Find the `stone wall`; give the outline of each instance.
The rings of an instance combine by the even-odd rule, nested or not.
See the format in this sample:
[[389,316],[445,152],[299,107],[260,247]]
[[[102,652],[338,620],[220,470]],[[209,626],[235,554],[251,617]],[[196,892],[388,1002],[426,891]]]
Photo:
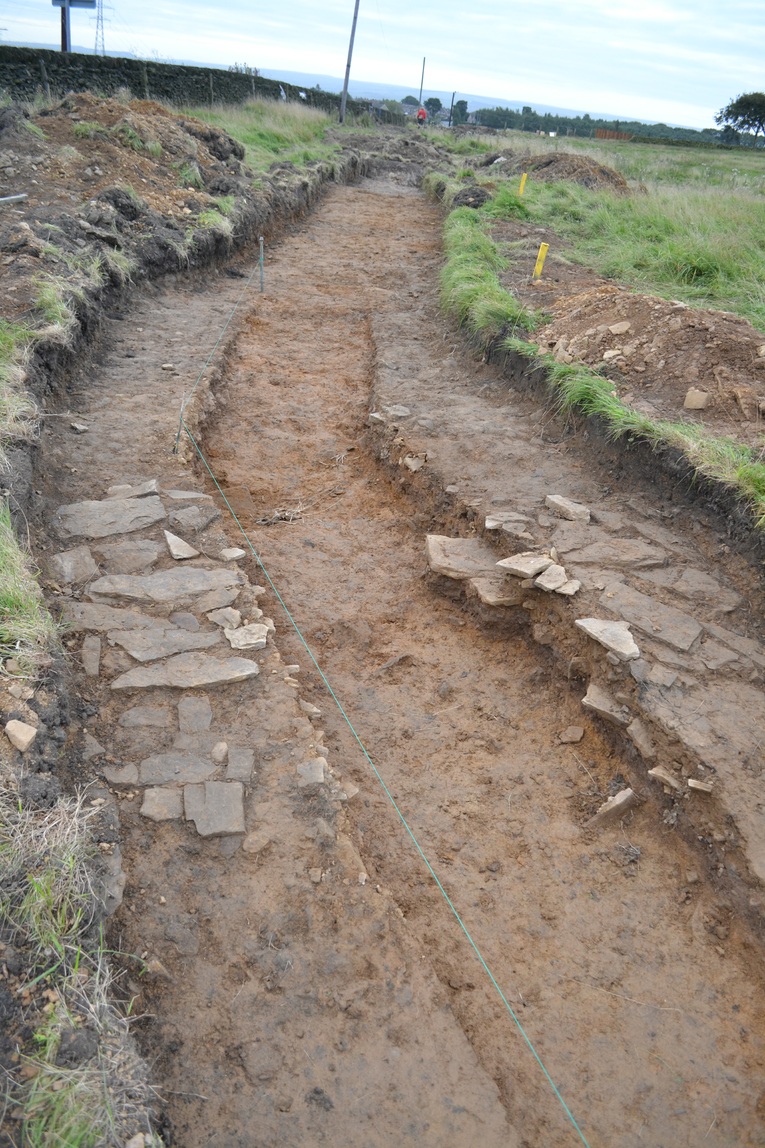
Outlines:
[[[98,95],[113,95],[120,89],[127,89],[134,98],[146,98],[179,105],[197,105],[214,103],[241,103],[254,96],[278,100],[284,94],[288,100],[299,101],[333,114],[339,113],[340,95],[308,88],[304,89],[283,82],[219,69],[169,64],[135,59],[60,52],[0,45],[0,89],[16,100],[31,100],[37,96],[60,97],[71,91],[90,91]],[[348,99],[348,111],[354,115],[363,114],[367,109],[365,102]]]

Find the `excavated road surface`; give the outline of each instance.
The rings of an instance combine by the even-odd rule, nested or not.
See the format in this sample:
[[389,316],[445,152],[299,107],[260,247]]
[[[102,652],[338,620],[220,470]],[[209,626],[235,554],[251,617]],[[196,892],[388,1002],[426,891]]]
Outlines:
[[[592,1146],[758,1145],[764,1142],[762,955],[734,880],[718,857],[733,842],[681,831],[621,729],[581,709],[594,658],[576,647],[564,669],[550,652],[576,604],[491,611],[466,601],[462,583],[432,576],[425,561],[425,533],[475,535],[477,510],[522,497],[532,532],[553,528],[540,509],[551,491],[585,501],[612,482],[585,442],[563,446],[535,402],[512,396],[494,368],[476,364],[438,315],[440,214],[393,178],[332,190],[318,211],[269,253],[266,296],[250,298],[215,388],[215,411],[201,434],[210,465],[502,990]],[[258,605],[277,622],[253,680],[207,690],[213,715],[194,747],[208,756],[220,741],[255,749],[255,770],[244,784],[246,830],[201,838],[180,815],[158,824],[141,815],[141,785],[114,772],[189,743],[175,715],[183,690],[166,686],[121,697],[111,684],[135,663],[108,635],[96,673],[77,682],[97,712],[87,731],[100,741],[119,805],[127,886],[114,926],[115,947],[145,955],[146,975],[127,974],[176,1145],[368,1144],[545,1145],[581,1142],[420,859],[272,594],[247,587],[240,601],[253,618]],[[73,440],[67,419],[52,420],[43,449],[52,532],[59,504],[104,497],[108,486],[158,477],[166,516],[174,487],[216,490],[170,454],[180,397],[212,346],[242,285],[220,277],[205,292],[172,283],[115,323],[103,358],[79,387],[90,432]],[[684,536],[650,518],[653,490],[625,474],[619,494],[680,563],[708,570],[716,539]],[[585,824],[603,801],[627,783],[642,800],[622,823],[594,830]],[[206,570],[237,533],[226,519],[188,534]],[[336,782],[305,784],[300,763],[325,755]],[[192,606],[174,626],[214,633],[204,609]],[[611,685],[618,705],[631,705],[630,682],[615,665]],[[130,707],[154,707],[154,718],[122,720]],[[129,538],[162,541],[161,521]],[[251,585],[264,580],[255,562],[244,562]],[[561,742],[562,731],[581,726],[581,741]],[[495,556],[523,548],[506,536]]]

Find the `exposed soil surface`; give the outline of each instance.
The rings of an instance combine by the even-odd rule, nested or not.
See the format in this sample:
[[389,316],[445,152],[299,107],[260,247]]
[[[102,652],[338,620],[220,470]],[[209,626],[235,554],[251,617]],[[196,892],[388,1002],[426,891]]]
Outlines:
[[[166,1111],[168,1140],[185,1148],[316,1144],[543,1145],[581,1142],[320,679],[272,589],[281,595],[497,982],[591,1145],[757,1145],[765,1143],[759,805],[760,576],[726,548],[725,526],[685,491],[664,487],[557,422],[535,397],[513,393],[502,373],[474,360],[437,311],[441,213],[410,186],[414,166],[400,163],[398,176],[331,190],[320,208],[269,252],[266,295],[242,294],[244,280],[218,273],[147,289],[105,324],[100,355],[46,423],[37,475],[38,546],[52,598],[71,618],[98,593],[90,575],[62,585],[47,562],[51,552],[87,543],[102,575],[174,569],[161,529],[177,530],[201,553],[180,568],[220,572],[222,548],[242,541],[230,519],[207,514],[218,493],[190,449],[172,454],[180,405],[238,301],[232,338],[189,413],[211,467],[267,568],[272,586],[250,556],[235,605],[245,619],[273,616],[277,633],[254,655],[259,676],[227,686],[112,688],[137,662],[123,647],[129,622],[77,625],[70,639],[72,681],[89,711],[76,778],[108,779],[120,821],[126,897],[113,922],[114,949],[137,954],[124,973]],[[573,603],[527,586],[514,607],[490,608],[426,567],[426,533],[479,538],[491,509],[521,514],[521,534],[484,542],[490,559],[554,543],[583,584]],[[201,837],[178,809],[160,823],[146,817],[144,762],[175,751],[212,763],[223,741],[229,756],[220,784],[242,785],[244,824]],[[555,314],[550,345],[594,327],[582,345],[601,355],[618,321],[665,338],[655,306],[560,265],[559,282],[528,290]],[[109,487],[157,478],[158,520],[121,540],[63,531],[60,505],[105,498]],[[572,619],[638,587],[655,609],[655,625],[632,623],[642,648],[635,675],[570,630]],[[140,608],[168,632],[198,634],[229,655],[209,605],[192,600]],[[549,492],[586,502],[597,514],[588,539],[544,510]],[[640,801],[610,828],[588,824],[604,800],[629,784]],[[597,679],[612,691],[610,722],[581,707],[587,683]],[[700,348],[720,335],[683,309],[683,338]],[[673,408],[683,384],[657,369],[658,402]],[[211,717],[191,729],[178,702],[192,696]],[[255,752],[252,771],[233,780],[232,748]],[[114,582],[97,600],[120,610],[130,601]],[[685,791],[699,770],[724,796]],[[664,789],[645,774],[658,760],[674,779]],[[648,744],[633,724],[650,702]],[[679,622],[680,575],[694,586]],[[95,663],[85,630],[103,634]],[[595,561],[581,553],[594,537],[601,549]],[[198,507],[199,519],[177,518],[178,508]]]

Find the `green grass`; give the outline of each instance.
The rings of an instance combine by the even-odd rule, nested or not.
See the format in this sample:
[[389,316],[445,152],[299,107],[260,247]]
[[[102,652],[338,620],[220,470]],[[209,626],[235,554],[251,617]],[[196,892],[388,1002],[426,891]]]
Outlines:
[[189,188],[202,189],[204,184],[200,170],[197,164],[193,161],[185,161],[178,167],[178,182],[180,187]]
[[247,164],[255,171],[265,171],[276,161],[291,162],[301,166],[313,161],[331,158],[337,148],[324,142],[325,132],[333,121],[326,113],[300,104],[256,99],[240,106],[223,106],[188,108],[184,112],[226,131],[245,146]]
[[40,666],[46,664],[49,652],[55,646],[57,639],[56,626],[46,608],[30,557],[20,546],[12,526],[8,504],[4,501],[0,506],[0,658],[14,657],[23,676],[34,676]]
[[96,122],[86,121],[82,121],[74,124],[72,130],[75,137],[84,139],[107,138],[108,134],[108,130],[102,125]]
[[444,230],[444,244],[447,258],[441,277],[442,302],[445,310],[473,335],[489,341],[501,334],[533,331],[541,319],[541,315],[527,308],[501,286],[498,274],[505,267],[505,261],[487,232],[485,223],[478,213],[469,208],[457,208],[447,217]]

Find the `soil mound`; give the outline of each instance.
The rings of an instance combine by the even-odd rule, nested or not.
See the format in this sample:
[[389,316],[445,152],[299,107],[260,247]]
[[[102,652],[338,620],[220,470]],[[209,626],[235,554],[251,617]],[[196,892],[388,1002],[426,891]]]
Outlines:
[[630,195],[629,185],[620,173],[587,157],[564,152],[556,152],[551,154],[513,153],[488,154],[480,165],[487,167],[499,162],[503,162],[505,172],[533,172],[535,179],[547,182],[567,181],[576,183],[591,190],[611,189],[619,194]]

